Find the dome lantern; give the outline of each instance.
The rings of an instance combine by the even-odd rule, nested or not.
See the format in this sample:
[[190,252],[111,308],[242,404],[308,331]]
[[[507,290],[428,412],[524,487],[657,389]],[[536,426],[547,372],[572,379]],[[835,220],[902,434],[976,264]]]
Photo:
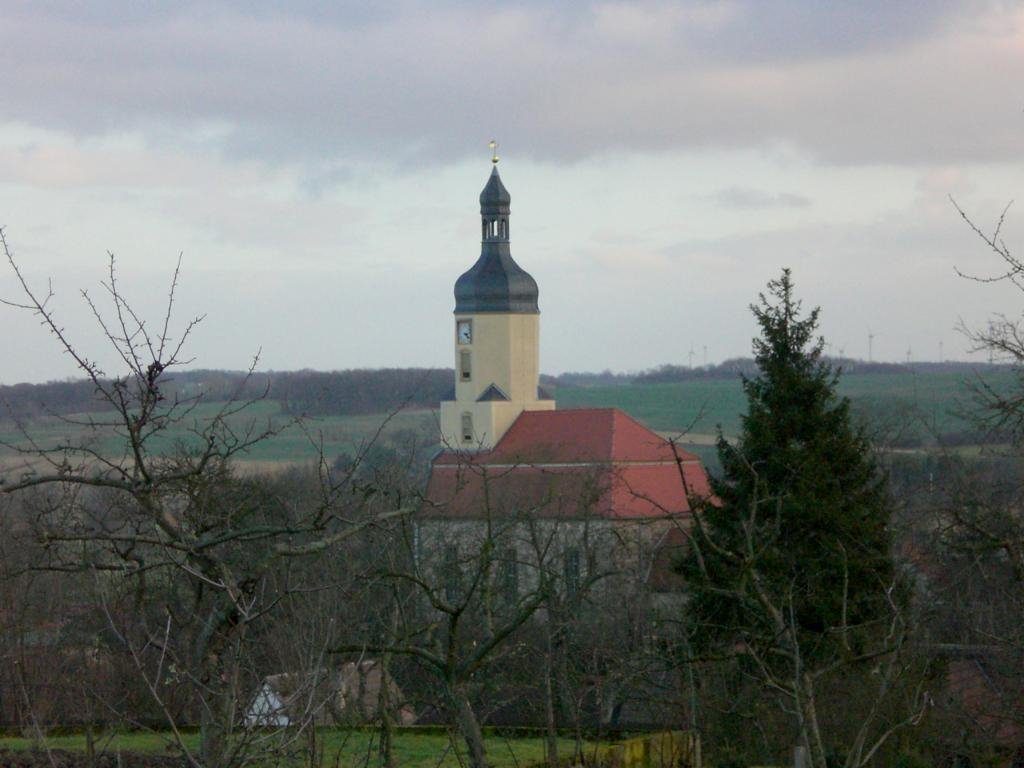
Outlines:
[[534,279],[514,261],[510,253],[509,236],[510,194],[503,184],[498,172],[495,155],[491,174],[480,196],[482,244],[480,257],[474,265],[458,279],[455,285],[456,314],[485,312],[538,314],[538,288]]

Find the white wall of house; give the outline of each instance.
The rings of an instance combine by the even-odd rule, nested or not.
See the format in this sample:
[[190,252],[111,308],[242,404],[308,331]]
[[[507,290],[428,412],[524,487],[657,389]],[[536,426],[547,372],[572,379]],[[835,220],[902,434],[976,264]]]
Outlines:
[[273,726],[282,727],[290,725],[290,721],[285,709],[285,705],[269,684],[265,682],[254,698],[246,717],[246,724],[250,726]]
[[[422,519],[418,523],[415,558],[422,573],[442,590],[450,581],[453,591],[461,580],[468,581],[479,569],[486,541],[493,558],[490,576],[492,592],[499,597],[514,585],[520,597],[536,588],[541,568],[556,580],[562,597],[572,597],[573,591],[594,578],[588,594],[595,600],[615,599],[617,595],[638,595],[646,591],[659,546],[667,531],[681,523],[675,520],[609,520],[604,518],[559,520],[502,518],[487,520]],[[514,569],[515,575],[509,576],[508,568]]]

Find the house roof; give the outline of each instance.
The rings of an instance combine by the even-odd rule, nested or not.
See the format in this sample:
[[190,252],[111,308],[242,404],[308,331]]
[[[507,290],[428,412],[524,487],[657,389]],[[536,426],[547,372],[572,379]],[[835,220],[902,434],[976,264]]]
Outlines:
[[426,496],[426,513],[438,517],[473,517],[487,514],[523,514],[563,517],[594,515],[614,519],[652,518],[690,513],[689,495],[710,495],[707,476],[696,455],[679,449],[618,409],[570,409],[554,411],[524,411],[491,451],[475,453],[443,452],[434,461]]
[[478,402],[495,401],[509,401],[510,399],[506,393],[499,387],[492,382],[477,399]]

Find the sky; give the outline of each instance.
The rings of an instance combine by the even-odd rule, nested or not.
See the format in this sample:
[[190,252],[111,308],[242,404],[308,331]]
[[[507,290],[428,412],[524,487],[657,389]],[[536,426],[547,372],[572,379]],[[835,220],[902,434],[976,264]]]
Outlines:
[[[748,305],[788,266],[806,307],[821,306],[821,329],[832,353],[867,359],[870,333],[875,360],[974,359],[958,323],[977,328],[997,313],[1020,317],[1024,296],[1012,286],[965,281],[956,269],[980,276],[997,274],[1001,264],[960,218],[951,197],[986,231],[1024,189],[1024,4],[967,0],[822,3],[817,0],[728,0],[700,2],[265,2],[6,2],[0,5],[0,222],[23,276],[42,295],[52,286],[52,310],[75,345],[112,375],[121,372],[83,297],[83,289],[107,313],[103,285],[113,253],[119,287],[153,327],[162,322],[174,266],[182,259],[171,336],[202,315],[186,346],[189,367],[240,369],[257,357],[261,370],[452,366],[452,284],[479,256],[478,195],[490,171],[488,140],[497,139],[502,177],[512,196],[512,254],[540,284],[542,371],[635,370],[748,355],[756,329]],[[0,384],[74,377],[74,363],[28,312],[0,305],[4,337]],[[1024,250],[1024,199],[1007,213],[1003,234],[1010,249]],[[14,274],[0,268],[0,299],[21,299]]]

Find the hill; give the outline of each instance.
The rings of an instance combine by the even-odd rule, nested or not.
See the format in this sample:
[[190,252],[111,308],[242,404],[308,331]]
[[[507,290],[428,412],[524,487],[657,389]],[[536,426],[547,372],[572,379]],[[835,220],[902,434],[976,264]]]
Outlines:
[[[251,408],[230,418],[238,430],[251,421],[282,428],[281,433],[253,449],[246,458],[255,463],[303,462],[316,458],[321,440],[328,459],[354,454],[375,435],[389,413],[393,413],[383,432],[384,443],[417,441],[426,452],[436,441],[436,418],[431,409],[450,394],[453,375],[451,369],[392,369],[327,372],[260,373],[250,378],[239,372],[194,371],[177,374],[168,382],[167,397],[201,398],[201,403],[189,417],[199,422],[211,418],[232,394],[261,398]],[[964,414],[972,407],[972,383],[980,377],[997,390],[1007,391],[1016,384],[1016,374],[1004,367],[939,368],[895,366],[896,370],[844,373],[838,390],[852,401],[854,410],[879,442],[896,447],[911,448],[938,443],[949,445],[977,444],[989,438]],[[727,436],[738,433],[745,402],[736,369],[731,374],[667,382],[613,374],[568,374],[563,377],[545,377],[545,386],[551,387],[560,407],[618,407],[660,432],[684,435],[681,441],[711,460],[713,438],[719,428]],[[49,447],[81,436],[81,414],[98,412],[91,384],[77,381],[0,388],[0,443],[0,459],[8,463],[15,458],[10,446],[25,442],[14,422],[22,422],[34,440]],[[157,448],[165,451],[194,439],[187,423],[161,437]],[[120,446],[115,428],[108,427],[93,435],[105,455],[114,455]],[[308,420],[300,427],[291,423],[299,415]]]
[[[977,431],[967,414],[974,405],[973,384],[981,378],[999,391],[1008,391],[1016,381],[1015,374],[1004,368],[989,370],[973,369],[968,376],[959,371],[904,371],[885,373],[843,373],[838,392],[851,399],[855,412],[875,435],[893,440],[899,445],[913,445],[941,439],[962,441]],[[703,435],[714,433],[720,428],[725,435],[738,433],[745,402],[739,377],[729,378],[608,386],[561,386],[555,392],[560,407],[618,406],[656,430]]]
[[[307,370],[288,372],[254,372],[211,370],[176,371],[161,378],[161,392],[168,401],[201,397],[205,403],[223,402],[233,398],[241,400],[260,399],[277,403],[281,412],[293,415],[349,415],[383,413],[404,407],[434,407],[453,387],[453,369],[437,369],[397,368],[393,369],[356,369],[326,372]],[[30,419],[105,410],[106,403],[96,397],[94,386],[89,380],[80,379],[39,384],[19,384],[0,387],[0,418]]]

